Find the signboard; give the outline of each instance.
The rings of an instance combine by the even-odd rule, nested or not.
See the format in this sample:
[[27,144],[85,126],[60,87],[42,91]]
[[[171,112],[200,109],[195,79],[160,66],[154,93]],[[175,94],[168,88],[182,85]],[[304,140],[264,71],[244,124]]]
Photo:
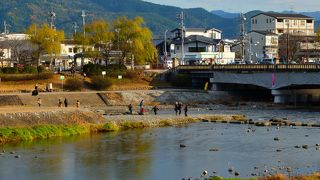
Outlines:
[[60,78],[60,80],[64,80],[65,78],[65,76],[61,75]]
[[122,75],[118,75],[118,79],[122,79]]
[[102,74],[103,76],[106,75],[106,71],[102,71]]
[[175,45],[173,44],[170,45],[170,50],[173,51],[174,51],[175,47]]

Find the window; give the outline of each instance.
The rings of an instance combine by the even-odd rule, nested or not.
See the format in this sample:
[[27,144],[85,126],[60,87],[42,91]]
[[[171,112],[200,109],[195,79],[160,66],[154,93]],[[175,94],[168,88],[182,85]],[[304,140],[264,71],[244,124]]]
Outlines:
[[283,19],[277,19],[277,22],[283,22]]
[[177,47],[177,50],[179,50],[179,46],[175,46]]
[[301,26],[305,26],[305,20],[301,20],[300,22]]
[[269,19],[270,23],[272,23],[272,19],[271,18]]
[[313,20],[307,20],[307,23],[313,23]]
[[270,20],[266,19],[266,23],[269,23],[269,21]]
[[297,20],[293,20],[293,25],[296,26],[297,24]]
[[254,19],[252,19],[252,24],[254,24]]
[[206,47],[189,47],[188,51],[191,52],[206,52]]
[[255,19],[255,24],[257,24],[257,19]]
[[72,48],[68,48],[68,52],[71,53],[72,53],[73,49],[72,51]]

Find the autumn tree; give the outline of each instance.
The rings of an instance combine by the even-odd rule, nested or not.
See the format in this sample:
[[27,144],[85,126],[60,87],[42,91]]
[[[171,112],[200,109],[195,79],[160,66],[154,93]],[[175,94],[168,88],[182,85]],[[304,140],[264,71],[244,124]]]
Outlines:
[[128,54],[132,53],[134,56],[134,60],[136,64],[144,64],[147,62],[154,62],[157,57],[156,49],[152,42],[152,32],[145,26],[143,18],[137,17],[131,20],[125,17],[119,17],[113,21],[114,34],[112,38],[113,45],[118,45],[113,47],[114,49],[119,47],[122,52],[122,58],[124,62]]
[[37,50],[36,53],[38,60],[37,65],[40,65],[40,57],[44,55],[44,54],[48,54],[51,56],[50,61],[50,66],[52,65],[52,61],[53,59],[52,55],[60,54],[61,48],[61,43],[63,42],[64,38],[64,31],[61,31],[50,28],[48,24],[44,24],[41,26],[39,26],[35,24],[33,24],[28,28],[27,33],[30,37],[30,41],[37,46]]

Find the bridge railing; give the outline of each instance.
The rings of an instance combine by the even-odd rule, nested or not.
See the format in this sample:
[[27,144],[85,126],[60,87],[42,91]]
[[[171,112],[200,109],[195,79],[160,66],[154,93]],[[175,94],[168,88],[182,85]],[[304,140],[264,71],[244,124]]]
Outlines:
[[212,70],[221,71],[240,71],[238,70],[247,71],[289,71],[291,70],[296,71],[300,70],[301,71],[308,71],[306,70],[315,71],[320,71],[320,64],[230,64],[226,65],[181,65],[175,68],[178,70],[182,70],[191,71],[189,70],[200,71]]

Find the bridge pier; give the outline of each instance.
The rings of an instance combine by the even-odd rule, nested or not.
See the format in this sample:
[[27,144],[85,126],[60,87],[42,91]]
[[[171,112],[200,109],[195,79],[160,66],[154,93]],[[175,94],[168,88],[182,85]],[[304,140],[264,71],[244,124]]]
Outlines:
[[291,90],[272,90],[272,92],[271,92],[274,97],[274,103],[280,104],[291,103],[295,103],[293,104],[300,103],[311,103],[320,102],[320,93],[319,89],[293,89]]

